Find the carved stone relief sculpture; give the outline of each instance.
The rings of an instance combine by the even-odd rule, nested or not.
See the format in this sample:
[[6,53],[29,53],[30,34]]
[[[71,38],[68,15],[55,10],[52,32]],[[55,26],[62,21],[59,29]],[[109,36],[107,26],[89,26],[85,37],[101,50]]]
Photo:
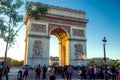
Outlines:
[[78,29],[73,29],[73,36],[85,37],[84,36],[84,30]]
[[46,33],[46,25],[40,24],[38,24],[32,23],[31,31],[33,32],[37,32]]
[[37,40],[35,42],[34,40],[33,49],[33,57],[37,57],[42,56],[42,42]]
[[83,46],[80,44],[76,44],[74,45],[75,51],[76,60],[77,59],[81,59],[83,54]]
[[54,28],[60,28],[64,27],[65,30],[66,28],[66,32],[67,30],[70,34],[70,26],[60,25],[53,24],[49,24],[49,31],[50,31]]

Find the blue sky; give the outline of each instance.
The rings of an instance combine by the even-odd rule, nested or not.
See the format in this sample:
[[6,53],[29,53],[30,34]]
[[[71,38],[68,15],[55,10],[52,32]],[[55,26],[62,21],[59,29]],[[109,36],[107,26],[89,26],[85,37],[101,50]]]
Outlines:
[[[119,37],[120,31],[120,0],[39,0],[39,2],[40,2],[52,5],[63,7],[75,9],[85,11],[86,13],[86,18],[90,21],[87,24],[86,28],[87,44],[87,56],[88,58],[97,57],[103,57],[103,45],[102,41],[103,37],[106,37],[107,41],[106,48],[106,56],[113,59],[120,59],[120,35]],[[53,40],[54,42],[54,39],[50,39]]]
[[[89,21],[86,26],[86,30],[87,44],[87,58],[99,57],[103,57],[103,45],[102,41],[103,37],[106,37],[107,41],[106,48],[106,56],[113,59],[120,59],[120,24],[120,0],[36,0],[36,1],[51,5],[58,6],[62,7],[75,9],[85,11],[86,13],[86,17]],[[20,30],[19,35],[19,37],[15,46],[13,49],[9,50],[8,55],[9,56],[10,56],[17,59],[24,59],[24,48],[25,30],[25,26]],[[57,45],[58,43],[57,39],[52,36],[50,39],[52,45],[50,47],[50,55],[58,55],[58,47]],[[4,52],[5,46],[0,46],[0,56],[4,56]],[[3,43],[0,39],[0,44],[3,45],[5,45],[5,43]],[[32,1],[34,0],[30,0],[28,1]]]

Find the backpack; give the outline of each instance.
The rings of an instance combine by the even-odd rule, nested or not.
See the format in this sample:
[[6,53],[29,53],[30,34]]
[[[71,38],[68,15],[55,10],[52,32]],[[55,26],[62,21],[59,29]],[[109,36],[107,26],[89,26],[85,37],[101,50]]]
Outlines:
[[36,70],[36,72],[41,72],[41,67],[38,67]]

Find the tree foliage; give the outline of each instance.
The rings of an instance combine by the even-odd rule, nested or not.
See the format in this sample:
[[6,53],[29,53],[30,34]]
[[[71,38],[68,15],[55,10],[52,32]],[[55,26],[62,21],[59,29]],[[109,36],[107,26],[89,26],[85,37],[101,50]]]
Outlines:
[[59,65],[59,63],[58,62],[54,62],[53,65]]
[[120,60],[115,60],[114,65],[115,66],[120,66]]
[[[113,60],[111,61],[107,61],[106,64],[108,66],[120,66],[120,61],[118,60]],[[100,66],[104,66],[104,62],[100,61],[96,61],[92,60],[88,62],[88,65],[95,65]]]
[[[35,20],[39,20],[44,16],[48,14],[48,7],[41,3],[37,2],[38,3],[34,3],[30,2],[32,3],[27,2],[28,5],[26,6],[27,8],[26,7],[27,11],[27,13],[31,18],[32,16]],[[34,5],[33,6],[33,4],[34,4]]]
[[20,61],[13,59],[12,64],[14,66],[23,66],[23,62],[24,64],[23,60],[21,61]]
[[[25,15],[21,14],[20,8],[23,6],[24,2],[23,0],[0,0],[0,38],[3,38],[4,41],[6,41],[6,45],[5,56],[5,63],[6,61],[7,53],[7,49],[11,47],[14,43],[15,41],[15,37],[17,34],[17,33],[23,25],[24,24],[23,20],[23,16]],[[40,17],[47,15],[48,8],[42,4],[37,2],[38,3],[35,3],[34,7],[31,3],[27,2],[26,6],[26,10],[24,9],[28,15],[36,20],[38,20],[42,18]],[[23,22],[23,23],[21,26],[20,23]],[[35,9],[32,8],[35,7]]]
[[96,63],[96,62],[92,60],[93,61],[89,61],[88,64],[89,65],[95,65]]
[[16,36],[20,26],[18,26],[20,22],[23,22],[23,17],[24,15],[19,13],[22,13],[20,12],[20,8],[24,5],[26,6],[24,7],[26,7],[24,11],[26,11],[26,12],[28,15],[36,20],[38,20],[42,18],[40,17],[47,15],[48,11],[48,7],[43,4],[38,2],[34,3],[34,4],[33,6],[33,2],[28,2],[27,0],[26,5],[24,3],[23,0],[0,0],[0,37],[4,39],[4,41],[8,42],[10,45],[10,47],[13,42],[14,44],[15,36]]
[[[13,59],[9,57],[7,59],[7,63],[6,64],[10,66],[23,66],[23,62],[24,64],[23,60],[19,61],[20,60]],[[1,60],[5,58],[4,57],[0,57]]]
[[23,15],[22,14],[18,14],[20,13],[19,10],[23,4],[23,1],[21,0],[16,0],[18,1],[12,0],[0,0],[0,38],[1,36],[4,40],[5,41],[9,43],[9,47],[10,46],[14,43],[16,34],[17,30],[18,32],[19,26],[18,27],[19,23],[23,21]]

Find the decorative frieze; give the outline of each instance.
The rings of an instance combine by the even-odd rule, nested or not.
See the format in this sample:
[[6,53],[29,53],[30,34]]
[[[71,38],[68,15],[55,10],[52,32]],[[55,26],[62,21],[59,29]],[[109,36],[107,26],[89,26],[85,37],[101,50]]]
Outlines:
[[83,18],[84,19],[85,18],[84,14],[77,13],[68,11],[62,10],[53,9],[49,9],[48,13],[53,14],[61,15],[66,16],[78,18]]
[[31,27],[31,31],[34,32],[46,33],[46,25],[41,24],[37,24],[33,23],[31,24],[32,26]]
[[74,36],[84,37],[85,36],[84,31],[85,30],[77,29],[72,29],[73,35]]
[[49,31],[50,31],[55,28],[63,28],[68,32],[70,32],[70,26],[60,25],[53,24],[49,24]]
[[56,23],[66,25],[73,25],[85,27],[86,26],[86,22],[78,21],[71,20],[61,19],[55,18],[51,17],[53,18],[49,17],[46,17],[41,21],[45,21],[51,23]]

